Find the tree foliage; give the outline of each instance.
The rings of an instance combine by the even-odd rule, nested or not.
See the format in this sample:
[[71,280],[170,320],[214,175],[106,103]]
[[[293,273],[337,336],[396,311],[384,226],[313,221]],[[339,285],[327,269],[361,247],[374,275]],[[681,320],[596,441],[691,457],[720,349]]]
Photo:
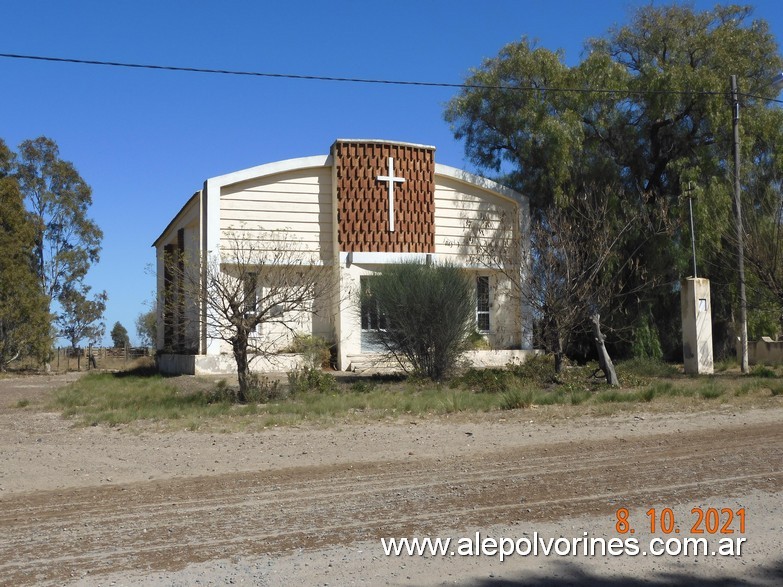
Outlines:
[[102,233],[96,224],[86,216],[92,202],[91,189],[81,177],[71,162],[60,159],[58,145],[52,140],[43,136],[33,140],[26,140],[20,145],[16,172],[20,187],[36,224],[36,264],[42,290],[51,300],[58,299],[71,283],[77,282],[84,278],[91,263],[98,261]]
[[127,329],[118,321],[113,325],[110,335],[114,348],[123,348],[130,343]]
[[139,338],[141,346],[152,347],[156,346],[157,334],[157,324],[158,316],[157,303],[153,303],[151,308],[147,311],[139,314],[135,322],[137,334]]
[[44,136],[21,142],[15,166],[15,175],[33,221],[35,232],[34,256],[40,291],[48,298],[50,311],[52,302],[58,302],[60,312],[56,320],[60,334],[69,340],[74,348],[82,338],[96,339],[104,327],[101,320],[107,297],[105,291],[88,300],[87,293],[90,289],[83,281],[91,264],[98,261],[102,231],[86,214],[92,202],[91,189],[77,171],[73,164],[60,158],[57,143]]
[[[556,372],[561,373],[566,351],[576,338],[595,338],[594,317],[623,313],[624,306],[616,302],[628,296],[639,296],[655,284],[654,276],[641,279],[639,273],[645,269],[641,253],[647,239],[670,232],[671,228],[663,216],[641,215],[640,208],[623,204],[624,198],[618,197],[619,185],[613,188],[588,188],[566,208],[552,207],[533,222],[528,236],[513,231],[505,218],[498,226],[491,221],[470,224],[466,237],[466,249],[473,251],[470,262],[501,273],[511,282],[523,305],[531,310],[536,318],[534,345],[554,354]],[[627,244],[637,241],[636,249],[628,249]]]
[[9,174],[12,164],[12,153],[0,139],[0,252],[0,350],[0,371],[4,371],[12,361],[29,355],[45,361],[51,345],[47,298],[40,292],[34,265],[33,249],[35,241],[34,225],[24,207],[16,179]]
[[783,65],[774,37],[764,21],[752,20],[749,7],[723,6],[700,12],[687,5],[640,7],[627,25],[612,29],[602,38],[587,40],[585,58],[575,66],[566,66],[562,53],[539,47],[527,39],[505,46],[497,57],[487,60],[465,80],[468,86],[450,101],[444,114],[473,164],[531,198],[534,226],[546,227],[555,211],[568,210],[588,191],[597,187],[608,196],[609,214],[590,229],[615,234],[625,221],[615,210],[636,208],[640,217],[666,218],[671,230],[652,235],[642,227],[626,234],[619,248],[625,256],[633,253],[642,263],[635,280],[628,279],[625,291],[639,287],[641,280],[654,280],[664,286],[636,299],[627,295],[623,303],[628,314],[653,316],[655,328],[668,343],[668,354],[679,348],[678,333],[672,331],[671,315],[678,315],[675,285],[688,271],[690,236],[682,230],[688,207],[682,205],[683,187],[690,181],[696,186],[697,249],[702,269],[713,281],[714,319],[725,324],[731,320],[733,268],[727,261],[733,258],[731,200],[731,111],[728,90],[730,74],[738,75],[742,93],[743,161],[753,162],[742,171],[745,188],[768,183],[769,173],[762,172],[783,140],[783,127],[780,110],[771,107],[768,100],[774,93],[768,82]]
[[369,279],[369,285],[361,294],[361,309],[362,313],[375,312],[384,319],[383,327],[372,331],[374,339],[395,356],[404,369],[412,369],[414,373],[440,381],[453,370],[461,353],[466,349],[466,342],[475,329],[475,302],[472,288],[462,270],[456,266],[445,264],[404,263],[385,267]]
[[106,305],[107,297],[103,292],[95,295],[92,299],[87,298],[91,287],[83,286],[79,288],[69,287],[60,295],[61,313],[57,315],[56,322],[58,329],[58,334],[69,341],[73,349],[77,349],[81,340],[86,340],[92,343],[97,343],[103,336],[105,329],[105,325],[102,320]]

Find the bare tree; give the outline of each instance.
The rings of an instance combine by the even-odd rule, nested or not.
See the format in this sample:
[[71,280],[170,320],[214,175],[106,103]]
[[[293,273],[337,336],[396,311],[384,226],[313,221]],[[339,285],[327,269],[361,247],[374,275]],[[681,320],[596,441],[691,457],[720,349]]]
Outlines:
[[638,295],[641,289],[652,286],[652,281],[627,279],[643,267],[639,254],[649,238],[670,231],[663,213],[651,213],[648,205],[637,205],[619,209],[616,202],[625,200],[603,190],[588,189],[564,207],[552,206],[538,213],[532,221],[528,238],[519,230],[513,230],[509,218],[496,219],[486,218],[468,225],[467,248],[471,251],[472,261],[502,273],[512,282],[522,305],[532,311],[539,325],[536,343],[554,355],[556,371],[562,372],[564,353],[575,334],[591,330],[607,382],[616,386],[618,382],[600,330],[600,317],[617,310],[618,296]]
[[251,362],[258,357],[270,358],[281,350],[290,339],[293,333],[304,329],[313,315],[329,311],[334,280],[332,266],[324,264],[317,254],[306,251],[302,243],[281,231],[270,232],[241,231],[225,234],[219,252],[213,254],[202,264],[166,260],[171,283],[183,280],[186,303],[179,302],[179,311],[166,313],[180,322],[179,327],[185,328],[183,314],[193,320],[196,315],[207,336],[229,343],[236,363],[239,388],[238,401],[245,402],[251,385]]

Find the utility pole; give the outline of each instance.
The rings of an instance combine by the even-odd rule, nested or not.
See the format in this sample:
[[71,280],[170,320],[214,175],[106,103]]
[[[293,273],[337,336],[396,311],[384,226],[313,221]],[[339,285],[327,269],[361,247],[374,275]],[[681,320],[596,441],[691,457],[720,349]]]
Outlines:
[[740,315],[741,372],[745,374],[749,372],[748,353],[747,316],[747,306],[745,286],[744,253],[744,233],[742,220],[741,201],[740,166],[739,133],[739,102],[736,75],[731,75],[732,114],[733,126],[734,183],[734,207],[737,237],[737,246],[739,281]]

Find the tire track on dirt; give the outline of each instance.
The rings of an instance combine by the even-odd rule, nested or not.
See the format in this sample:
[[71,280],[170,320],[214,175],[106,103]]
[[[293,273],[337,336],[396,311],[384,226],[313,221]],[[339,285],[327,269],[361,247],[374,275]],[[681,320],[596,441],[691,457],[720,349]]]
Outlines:
[[297,468],[56,491],[13,494],[0,500],[0,582],[9,585],[51,583],[82,575],[130,569],[173,570],[194,562],[228,557],[290,552],[389,536],[434,535],[452,529],[515,522],[526,523],[589,514],[610,515],[621,505],[677,504],[696,498],[735,494],[753,489],[776,490],[783,487],[783,431],[778,424],[758,424],[667,435],[637,435],[610,441],[543,443],[518,450],[502,450],[451,458],[401,461]]

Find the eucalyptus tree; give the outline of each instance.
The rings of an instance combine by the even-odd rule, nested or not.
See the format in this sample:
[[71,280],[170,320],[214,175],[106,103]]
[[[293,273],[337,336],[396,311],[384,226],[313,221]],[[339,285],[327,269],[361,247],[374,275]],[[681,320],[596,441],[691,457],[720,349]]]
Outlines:
[[75,351],[81,341],[86,340],[92,343],[96,343],[102,338],[105,331],[105,325],[103,321],[107,298],[105,292],[98,293],[91,300],[88,296],[90,289],[89,285],[78,288],[70,287],[66,289],[60,297],[62,312],[56,316],[56,324],[58,331],[58,335],[68,340]]
[[140,313],[137,317],[135,322],[136,330],[141,346],[148,347],[155,347],[157,339],[157,327],[158,317],[157,302],[153,301],[149,309]]
[[113,346],[116,348],[123,348],[130,344],[128,331],[118,320],[113,326],[110,332],[110,336],[112,340]]
[[4,371],[12,361],[29,356],[45,361],[51,343],[47,300],[40,290],[34,267],[35,230],[29,215],[24,207],[22,196],[15,178],[10,173],[12,165],[12,153],[0,139],[0,252],[0,350],[0,371]]
[[60,158],[58,145],[46,136],[20,143],[16,171],[16,175],[23,195],[36,224],[36,268],[43,292],[53,300],[57,299],[70,283],[84,279],[91,264],[98,261],[103,233],[95,222],[88,217],[88,210],[92,202],[91,189],[71,163]]
[[[90,289],[83,282],[91,264],[98,261],[103,233],[97,224],[89,218],[88,211],[92,201],[91,189],[72,164],[60,158],[58,145],[52,140],[43,136],[20,143],[16,164],[16,178],[32,218],[35,230],[34,258],[40,289],[48,300],[50,312],[53,302],[57,302],[61,311],[57,319],[58,327],[73,344],[74,337],[83,329],[88,335],[103,328],[100,322],[106,301],[105,290],[88,299],[87,293]],[[93,316],[93,324],[83,324],[84,319]]]

